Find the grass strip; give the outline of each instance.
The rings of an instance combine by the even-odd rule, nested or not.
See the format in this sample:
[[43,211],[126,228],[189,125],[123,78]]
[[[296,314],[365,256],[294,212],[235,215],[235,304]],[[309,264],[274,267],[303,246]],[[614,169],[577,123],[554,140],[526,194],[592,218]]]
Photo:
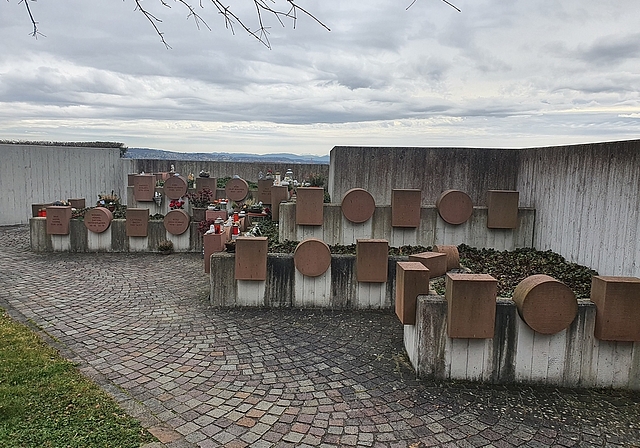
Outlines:
[[74,365],[61,357],[54,349],[44,344],[41,339],[26,327],[11,320],[4,310],[0,309],[0,446],[7,448],[19,447],[58,448],[116,447],[121,448],[138,447],[143,443],[155,441],[154,437],[142,428],[141,424],[122,411],[111,397],[82,375]]

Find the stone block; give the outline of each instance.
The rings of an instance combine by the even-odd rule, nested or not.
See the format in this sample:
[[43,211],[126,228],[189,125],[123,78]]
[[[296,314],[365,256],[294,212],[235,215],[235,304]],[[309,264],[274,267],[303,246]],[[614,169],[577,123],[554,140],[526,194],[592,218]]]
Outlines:
[[425,267],[429,269],[429,274],[430,278],[438,277],[446,274],[447,270],[447,256],[445,253],[433,252],[421,252],[423,253],[414,254],[409,256],[409,261],[422,263]]
[[518,218],[519,192],[506,190],[489,190],[487,198],[488,213],[487,224],[487,228],[506,229],[513,229],[517,228]]
[[316,277],[325,273],[331,264],[331,255],[329,246],[321,240],[314,238],[309,238],[299,243],[294,252],[294,264],[297,270],[304,275],[310,277]]
[[173,175],[166,179],[163,186],[163,190],[166,197],[172,200],[176,200],[181,198],[185,196],[188,190],[188,184],[186,178],[181,176]]
[[68,199],[68,202],[71,207],[77,209],[82,209],[86,207],[86,203],[85,198],[70,198],[72,199]]
[[148,235],[149,213],[149,209],[135,208],[127,208],[126,217],[126,237],[145,237]]
[[447,301],[447,330],[449,338],[481,339],[494,338],[497,291],[497,280],[488,274],[459,274],[447,273],[446,278],[446,286],[445,297]]
[[195,179],[196,191],[201,191],[207,188],[212,192],[215,198],[217,187],[217,178],[210,177],[208,178],[203,178],[199,177]]
[[386,282],[388,274],[388,241],[381,239],[358,239],[356,243],[356,277],[358,282]]
[[323,222],[324,189],[317,187],[298,187],[296,194],[296,225],[322,226]]
[[72,213],[72,206],[46,206],[46,233],[49,235],[69,235],[69,225]]
[[473,204],[471,199],[468,194],[458,190],[445,190],[439,197],[436,202],[436,206],[441,217],[446,222],[453,225],[457,225],[465,223],[471,216],[473,212]]
[[275,186],[275,185],[271,187],[271,201],[272,221],[279,221],[279,206],[281,202],[285,202],[289,199],[288,186]]
[[341,207],[344,216],[348,220],[354,223],[361,223],[365,222],[371,218],[375,210],[375,201],[372,195],[367,191],[361,188],[355,188],[346,192],[342,200]]
[[577,315],[578,307],[576,296],[570,288],[563,283],[547,275],[538,274],[527,277],[516,286],[513,294],[513,298],[521,318],[532,330],[544,334],[555,334],[569,327]]
[[419,262],[408,261],[410,262],[397,262],[396,269],[396,286],[395,309],[396,314],[400,321],[405,325],[414,325],[416,320],[416,303],[418,295],[427,295],[429,292],[429,283],[430,273],[429,269]]
[[228,211],[226,210],[206,210],[205,215],[207,221],[210,220],[216,220],[214,219],[220,218],[224,220],[225,222],[228,218]]
[[268,179],[258,179],[258,190],[257,194],[259,203],[260,201],[264,204],[271,204],[271,188],[273,184],[273,178]]
[[228,235],[224,232],[217,234],[206,234],[203,236],[204,256],[204,273],[210,273],[211,260],[211,256],[213,253],[222,252],[225,250],[225,244],[229,239]]
[[251,280],[262,281],[266,280],[267,272],[267,262],[268,242],[266,237],[239,237],[236,239],[235,260],[235,280]]
[[90,231],[94,233],[102,233],[106,231],[109,227],[113,218],[112,212],[108,209],[104,207],[95,207],[87,210],[84,216],[84,224],[86,228]]
[[397,227],[414,228],[418,227],[420,223],[421,203],[421,190],[415,189],[393,189],[391,198],[392,218],[392,227]]
[[39,217],[39,212],[42,210],[46,210],[47,207],[52,205],[52,203],[42,203],[38,204],[32,204],[32,217]]
[[614,341],[640,341],[640,279],[635,277],[594,276],[592,280],[591,299],[596,305],[595,337],[601,340]]
[[438,245],[433,247],[434,252],[442,253],[446,255],[446,266],[447,271],[454,269],[459,269],[460,265],[459,252],[457,246],[451,245]]
[[134,197],[137,202],[150,202],[154,201],[154,197],[156,181],[156,176],[152,174],[141,174],[133,176],[133,189]]

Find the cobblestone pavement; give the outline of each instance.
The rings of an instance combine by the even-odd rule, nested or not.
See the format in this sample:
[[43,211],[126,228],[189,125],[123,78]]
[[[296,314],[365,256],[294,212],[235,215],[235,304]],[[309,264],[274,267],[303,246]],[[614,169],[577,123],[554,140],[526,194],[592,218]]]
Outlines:
[[13,317],[32,324],[87,374],[109,391],[161,441],[148,447],[219,447],[353,446],[368,447],[543,447],[640,446],[640,395],[626,392],[565,390],[435,383],[416,380],[403,351],[401,325],[391,312],[337,312],[310,310],[218,310],[207,305],[208,279],[202,271],[202,257],[192,254],[34,254],[28,250],[28,229],[24,226],[0,227],[0,306],[7,308]]

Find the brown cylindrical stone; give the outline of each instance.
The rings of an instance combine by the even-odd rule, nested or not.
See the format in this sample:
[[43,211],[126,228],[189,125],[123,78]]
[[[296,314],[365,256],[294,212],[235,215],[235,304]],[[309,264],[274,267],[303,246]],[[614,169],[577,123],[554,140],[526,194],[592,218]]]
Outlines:
[[180,235],[187,231],[189,227],[190,221],[190,217],[184,210],[180,209],[175,209],[177,210],[172,210],[167,213],[164,218],[164,225],[166,230],[170,233],[174,235]]
[[346,192],[343,198],[341,205],[342,211],[346,219],[355,223],[361,223],[365,222],[372,217],[375,210],[375,201],[372,195],[367,191],[361,188],[355,188]]
[[459,252],[457,246],[451,245],[440,245],[432,247],[434,252],[443,253],[446,255],[446,259],[447,271],[454,269],[459,269],[460,267]]
[[188,184],[186,179],[180,176],[174,176],[171,176],[165,180],[163,188],[165,194],[167,198],[174,200],[179,199],[186,195],[188,188]]
[[513,293],[513,299],[521,317],[530,328],[537,332],[544,334],[555,334],[569,327],[577,315],[578,309],[577,299],[573,291],[563,283],[547,275],[537,274],[526,278],[518,284]]
[[86,228],[92,232],[97,233],[102,233],[108,229],[113,218],[112,212],[108,209],[104,207],[96,207],[87,211],[84,216],[84,224]]
[[249,187],[247,182],[243,179],[237,177],[229,180],[225,187],[225,193],[228,198],[233,201],[238,202],[243,201],[247,196],[249,191]]
[[447,223],[454,225],[458,225],[464,223],[471,217],[473,210],[473,204],[471,199],[468,194],[458,190],[447,190],[442,193],[436,202],[436,206],[441,217]]
[[297,270],[305,276],[316,277],[325,273],[331,264],[331,255],[329,246],[321,240],[314,238],[309,238],[299,243],[294,252],[294,263]]

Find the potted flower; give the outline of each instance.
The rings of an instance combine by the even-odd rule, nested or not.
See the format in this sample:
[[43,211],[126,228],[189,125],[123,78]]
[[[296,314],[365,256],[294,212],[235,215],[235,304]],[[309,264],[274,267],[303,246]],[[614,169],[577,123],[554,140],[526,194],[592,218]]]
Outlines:
[[204,188],[201,190],[199,190],[194,193],[188,193],[186,197],[187,197],[192,210],[193,220],[199,222],[205,220],[206,210],[208,206],[212,201],[214,197],[214,193],[208,188]]
[[173,251],[173,242],[169,240],[163,240],[159,242],[158,247],[158,251],[162,254],[166,255],[172,253]]

